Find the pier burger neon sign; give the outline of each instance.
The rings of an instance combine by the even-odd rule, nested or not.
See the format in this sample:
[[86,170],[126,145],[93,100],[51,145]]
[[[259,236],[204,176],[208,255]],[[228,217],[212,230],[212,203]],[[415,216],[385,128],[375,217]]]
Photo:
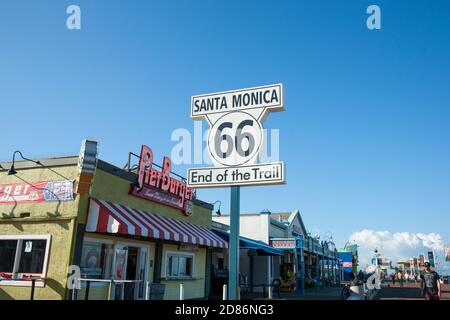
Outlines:
[[180,209],[184,214],[188,216],[192,215],[192,206],[193,190],[190,188],[183,182],[170,176],[172,166],[170,158],[165,156],[163,160],[162,170],[160,171],[152,168],[153,160],[153,151],[147,146],[142,144],[138,172],[138,185],[133,185],[129,194],[142,198]]

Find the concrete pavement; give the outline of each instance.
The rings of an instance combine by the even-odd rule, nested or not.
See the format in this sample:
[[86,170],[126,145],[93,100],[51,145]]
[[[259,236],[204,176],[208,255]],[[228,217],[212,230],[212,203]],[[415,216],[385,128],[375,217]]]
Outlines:
[[[424,300],[421,294],[420,285],[419,283],[405,283],[402,287],[398,282],[394,285],[391,283],[383,283],[382,288],[379,293],[374,300]],[[444,284],[442,290],[442,300],[450,300],[450,284]]]

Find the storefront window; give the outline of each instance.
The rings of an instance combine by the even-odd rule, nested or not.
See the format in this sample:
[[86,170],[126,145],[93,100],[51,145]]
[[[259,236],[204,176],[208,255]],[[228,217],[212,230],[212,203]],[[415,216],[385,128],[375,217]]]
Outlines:
[[166,261],[166,277],[192,277],[193,265],[193,255],[173,254],[168,253]]
[[21,273],[42,273],[44,262],[47,240],[23,240],[21,247],[21,257],[18,272]]
[[88,278],[103,279],[109,278],[112,253],[112,245],[98,242],[92,242],[86,241],[83,243],[82,254],[82,258],[80,267],[82,275],[82,277]]
[[0,278],[13,280],[18,279],[34,277],[45,277],[46,261],[48,257],[49,245],[50,236],[0,236]]
[[17,240],[0,240],[0,275],[6,273],[11,273],[13,272],[15,256],[16,254],[17,244]]

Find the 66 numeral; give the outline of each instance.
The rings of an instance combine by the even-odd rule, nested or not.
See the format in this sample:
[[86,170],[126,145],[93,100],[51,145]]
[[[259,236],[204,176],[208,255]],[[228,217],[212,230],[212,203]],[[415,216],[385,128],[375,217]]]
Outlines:
[[[215,153],[223,159],[227,158],[232,154],[234,149],[235,149],[238,155],[242,157],[246,157],[253,153],[255,146],[255,138],[251,133],[247,132],[242,132],[243,128],[247,126],[253,126],[254,122],[253,120],[243,120],[237,127],[236,133],[234,138],[228,134],[222,134],[223,130],[227,128],[232,129],[234,125],[230,122],[225,122],[221,124],[218,128],[214,138],[215,142]],[[248,147],[245,151],[242,147],[242,143],[245,138],[248,142]],[[226,151],[224,152],[222,151],[221,144],[222,141],[226,141]]]

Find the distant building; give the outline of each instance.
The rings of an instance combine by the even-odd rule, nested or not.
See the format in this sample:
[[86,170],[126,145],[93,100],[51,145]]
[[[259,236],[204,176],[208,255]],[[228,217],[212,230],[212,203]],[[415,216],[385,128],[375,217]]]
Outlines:
[[[251,241],[254,245],[257,241],[260,246],[267,245],[282,252],[282,255],[274,254],[254,254],[254,250],[249,252],[246,246],[241,245],[240,260],[240,272],[243,277],[248,279],[250,290],[259,291],[263,290],[263,285],[271,285],[274,279],[281,279],[281,290],[292,291],[300,290],[302,286],[326,284],[339,283],[341,271],[340,273],[336,248],[332,241],[321,241],[310,236],[305,227],[299,210],[294,210],[290,212],[273,213],[267,210],[258,213],[240,214],[240,228],[241,242]],[[214,223],[230,226],[230,215],[213,216]],[[228,249],[224,249],[219,255],[226,257]],[[213,263],[217,260],[213,256]]]
[[338,254],[342,269],[343,274],[342,275],[343,280],[348,281],[350,280],[350,275],[352,271],[356,276],[358,265],[358,248],[357,244],[352,244],[354,245],[347,245],[342,249],[338,250]]

